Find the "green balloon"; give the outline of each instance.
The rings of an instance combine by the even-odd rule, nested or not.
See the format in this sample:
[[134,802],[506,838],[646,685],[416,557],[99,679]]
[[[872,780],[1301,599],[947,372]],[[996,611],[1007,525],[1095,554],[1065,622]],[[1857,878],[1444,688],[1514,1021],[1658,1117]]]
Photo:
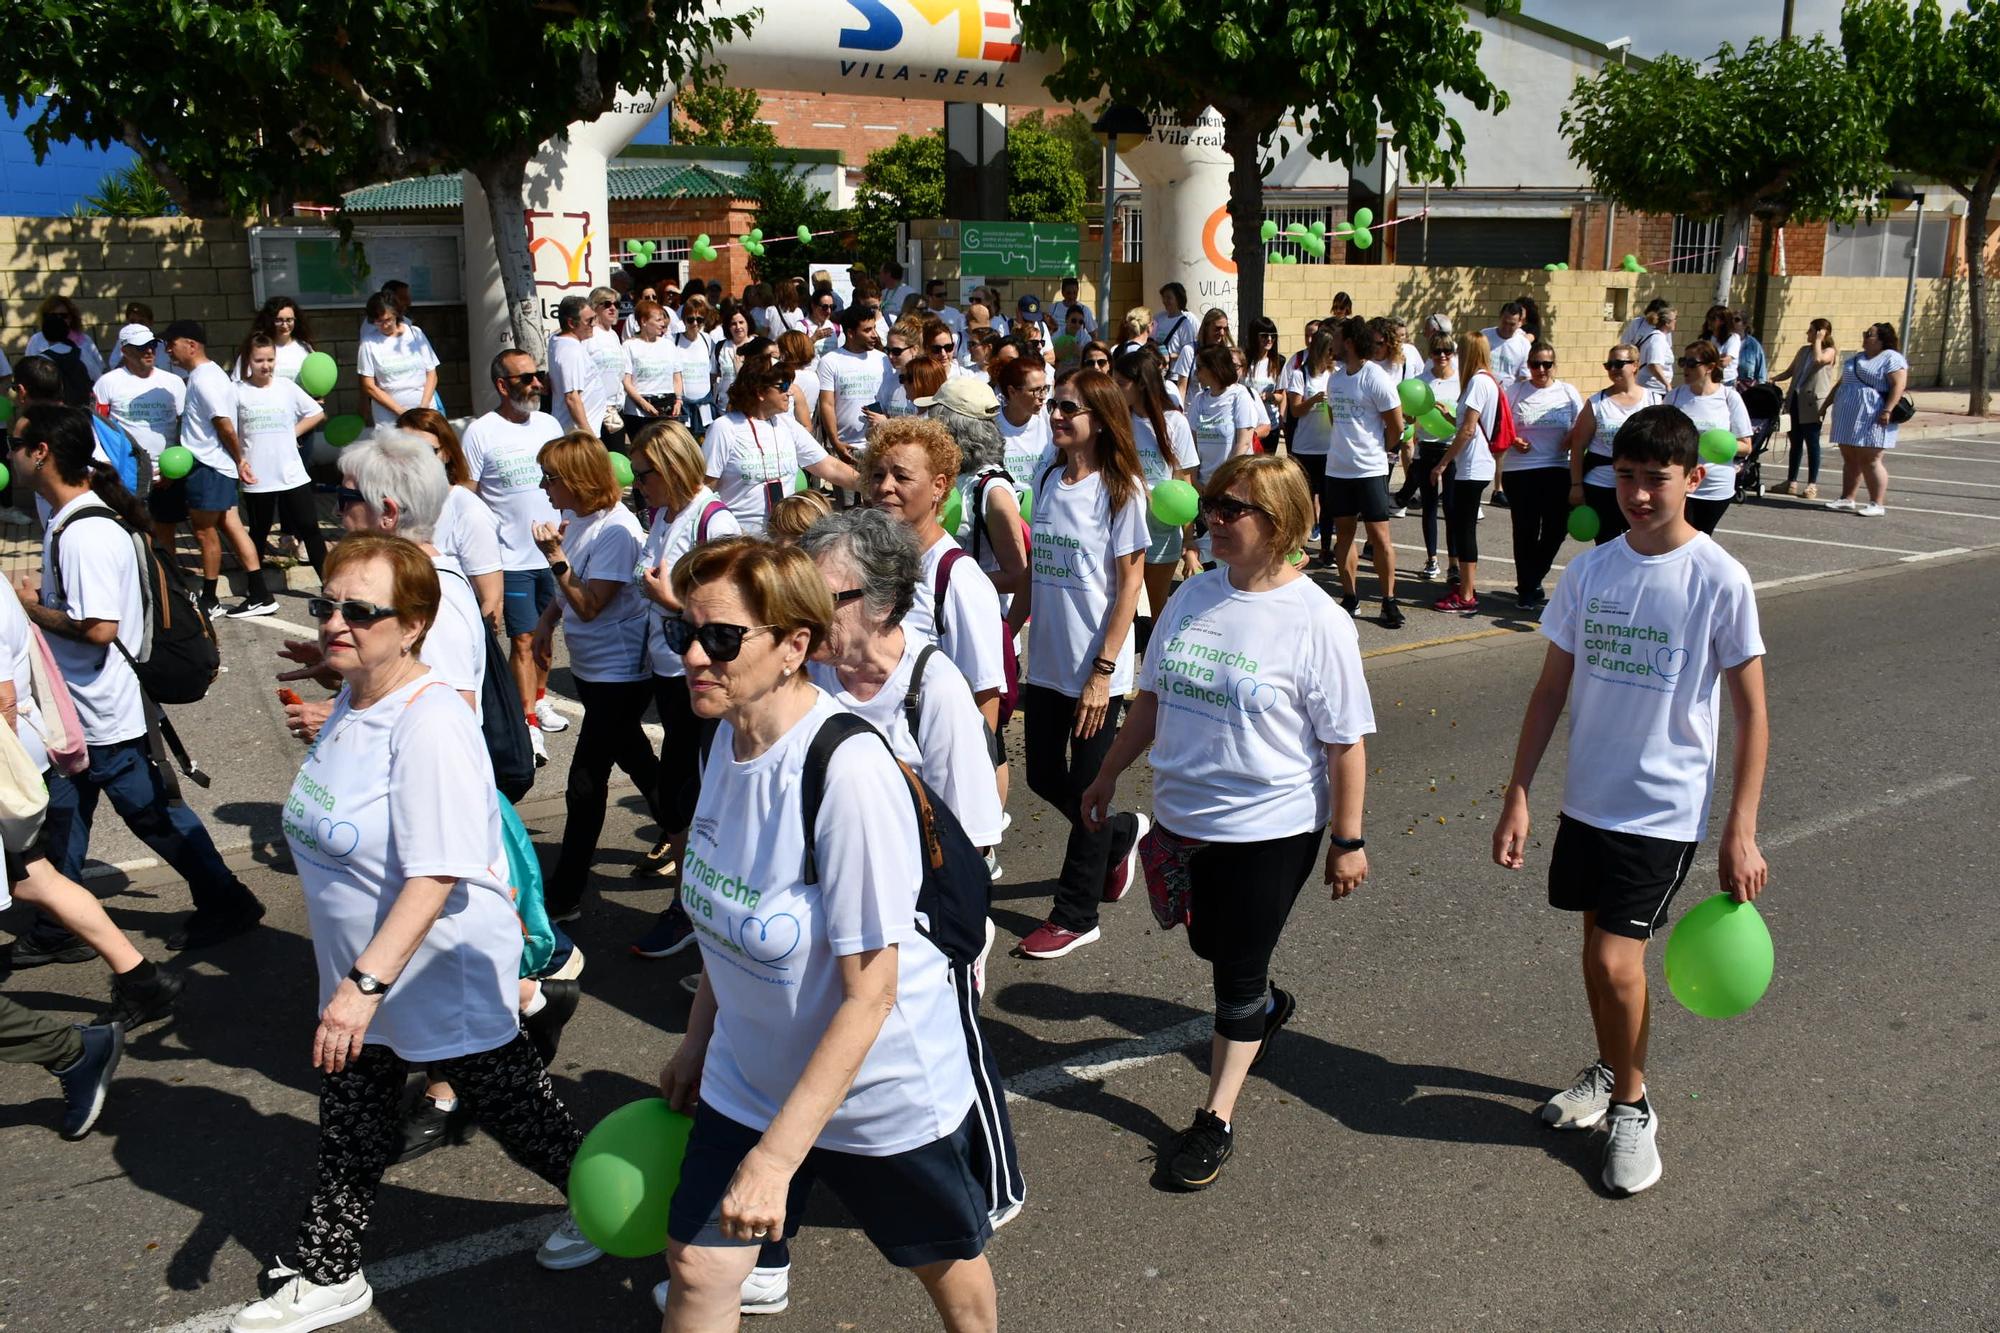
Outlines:
[[1314,219],[1309,225],[1309,230],[1316,236],[1324,236],[1327,230],[1326,225],[1323,219]]
[[1738,439],[1726,428],[1716,427],[1702,432],[1699,438],[1699,452],[1705,463],[1721,465],[1733,462],[1738,452]]
[[162,477],[171,480],[178,480],[188,475],[196,461],[193,454],[187,447],[176,445],[164,450],[159,459],[159,467]]
[[1155,486],[1151,492],[1150,506],[1153,517],[1162,525],[1168,527],[1181,527],[1193,521],[1198,512],[1200,494],[1192,484],[1182,479],[1168,479]]
[[352,414],[344,414],[329,418],[323,428],[326,439],[331,446],[339,448],[351,443],[361,435],[366,428],[366,424],[360,416]]
[[1409,378],[1401,381],[1396,388],[1403,413],[1410,418],[1420,418],[1435,406],[1435,394],[1431,384],[1419,378]]
[[15,413],[15,407],[10,394],[0,394],[0,425],[11,421]]
[[1570,536],[1580,542],[1593,542],[1601,531],[1601,519],[1597,511],[1586,504],[1572,509],[1567,519],[1567,529]]
[[1354,230],[1353,224],[1346,220],[1338,221],[1332,230],[1333,235],[1341,239],[1350,239]]
[[0,490],[5,490],[10,483],[10,473],[5,464],[0,464]]
[[1293,221],[1286,229],[1286,235],[1294,239],[1307,234],[1307,230],[1303,223]]
[[1435,440],[1447,439],[1451,437],[1455,428],[1452,418],[1446,413],[1442,405],[1434,404],[1429,410],[1418,416],[1417,425],[1426,436]]
[[1358,249],[1365,251],[1371,247],[1374,239],[1372,233],[1363,229],[1357,229],[1350,234],[1349,242]]
[[1356,229],[1366,229],[1372,226],[1375,219],[1371,209],[1365,206],[1354,210],[1351,220],[1353,225]]
[[805,245],[810,244],[813,238],[813,234],[809,225],[801,223],[797,229],[797,238],[800,244]]
[[1032,488],[1023,485],[1020,489],[1019,510],[1023,521],[1032,521],[1032,505],[1033,499]]
[[1325,256],[1327,250],[1326,243],[1319,234],[1309,233],[1299,238],[1300,245],[1316,258],[1321,258]]
[[1628,253],[1622,257],[1621,266],[1624,271],[1636,273],[1642,270],[1639,262],[1634,254]]
[[1719,1019],[1739,1015],[1753,1006],[1767,990],[1774,972],[1774,949],[1769,929],[1752,903],[1735,903],[1727,893],[1717,893],[1690,910],[1675,927],[1664,952],[1663,965],[1670,989],[1685,1007],[1699,1016]]
[[609,452],[610,467],[615,480],[621,489],[632,486],[634,478],[633,470],[628,455],[616,452]]
[[1261,225],[1259,231],[1260,240],[1266,243],[1270,242],[1279,233],[1279,228],[1276,222],[1266,218]]
[[803,492],[810,488],[810,479],[804,469],[801,468],[795,472],[793,493]]
[[567,1188],[570,1209],[583,1235],[606,1252],[626,1259],[656,1256],[666,1248],[669,1208],[680,1179],[682,1163],[693,1121],[656,1097],[632,1103],[606,1116],[585,1136],[574,1157]]
[[300,388],[311,397],[322,398],[332,391],[337,380],[337,366],[332,356],[322,351],[316,351],[309,354],[301,364],[297,382]]
[[947,492],[942,503],[940,521],[946,533],[956,537],[963,525],[963,498],[958,488],[954,485]]
[[1545,271],[1553,272],[1556,271],[1557,265],[1552,262],[1544,264]]

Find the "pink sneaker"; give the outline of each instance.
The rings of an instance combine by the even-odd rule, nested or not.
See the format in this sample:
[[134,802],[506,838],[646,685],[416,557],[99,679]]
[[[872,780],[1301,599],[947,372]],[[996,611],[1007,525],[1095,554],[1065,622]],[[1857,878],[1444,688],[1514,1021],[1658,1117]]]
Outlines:
[[1106,903],[1117,903],[1128,893],[1138,875],[1140,855],[1139,844],[1151,827],[1151,820],[1144,813],[1135,813],[1136,831],[1132,842],[1126,853],[1112,865],[1101,894],[1101,900]]
[[1476,598],[1467,600],[1455,591],[1433,603],[1434,609],[1440,612],[1455,614],[1471,614],[1478,610],[1478,602]]
[[1024,957],[1036,959],[1053,959],[1061,957],[1084,945],[1098,941],[1101,932],[1097,927],[1081,933],[1065,929],[1052,922],[1045,922],[1023,939],[1017,950]]

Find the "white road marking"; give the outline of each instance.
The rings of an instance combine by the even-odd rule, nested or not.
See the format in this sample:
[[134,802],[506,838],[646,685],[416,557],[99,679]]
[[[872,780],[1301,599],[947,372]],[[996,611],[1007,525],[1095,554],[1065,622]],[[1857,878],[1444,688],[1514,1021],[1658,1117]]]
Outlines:
[[1919,555],[1924,553],[1902,548],[1892,548],[1839,541],[1791,536],[1739,528],[1725,529],[1719,536],[1729,538],[1742,536],[1806,544],[1828,545],[1846,549],[1867,551],[1905,556]]
[[2000,522],[2000,515],[1971,513],[1959,511],[1944,511],[1927,508],[1920,508],[1894,503],[1892,495],[1892,501],[1887,507],[1888,513],[1893,514],[1910,513],[1971,519],[1983,521]]
[[298,624],[275,616],[251,617],[239,617],[230,616],[219,618],[233,624],[266,625],[286,629],[307,638],[316,638],[319,632],[318,627]]
[[1899,472],[1894,475],[1896,483],[1921,482],[1988,489],[2000,489],[2000,483],[1982,483],[1937,477],[1912,475]]
[[[1933,798],[1975,781],[1972,775],[1946,774],[1886,795],[1882,798],[1857,807],[1807,820],[1771,837],[1759,839],[1759,850],[1767,853],[1834,832],[1852,823]],[[1695,868],[1715,868],[1716,856],[1708,855],[1698,861]]]
[[1204,1013],[1167,1029],[1094,1048],[1073,1059],[1040,1067],[1006,1079],[1008,1100],[1012,1102],[1042,1098],[1055,1091],[1086,1083],[1100,1083],[1115,1074],[1179,1051],[1209,1037],[1213,1031],[1213,1017]]

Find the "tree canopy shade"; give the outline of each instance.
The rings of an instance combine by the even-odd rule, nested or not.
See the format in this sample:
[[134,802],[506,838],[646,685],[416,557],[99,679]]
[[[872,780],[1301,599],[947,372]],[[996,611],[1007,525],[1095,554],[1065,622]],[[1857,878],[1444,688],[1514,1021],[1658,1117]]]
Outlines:
[[1641,66],[1608,65],[1594,78],[1579,79],[1560,121],[1573,158],[1591,174],[1595,189],[1637,212],[1725,217],[1715,301],[1729,303],[1735,251],[1753,213],[1809,220],[1848,218],[1886,181],[1883,128],[1870,98],[1851,76],[1838,50],[1818,37],[1808,42],[1754,40],[1740,53],[1725,45],[1708,65],[1668,55]]
[[1913,10],[1902,0],[1849,0],[1841,20],[1842,44],[1858,82],[1873,93],[1876,115],[1887,131],[1889,160],[1898,168],[1944,182],[1968,201],[1966,256],[1971,317],[1971,411],[1983,415],[1989,410],[1990,341],[1984,249],[1996,186],[2000,186],[2000,5],[1991,0],[1973,0],[1946,24],[1936,0],[1924,0]]
[[677,145],[750,148],[774,148],[778,144],[772,128],[758,119],[762,101],[756,90],[731,88],[698,80],[675,95],[671,125],[672,140]]
[[[1464,164],[1462,126],[1447,113],[1443,94],[1456,93],[1481,111],[1503,109],[1507,99],[1477,64],[1480,40],[1458,0],[1390,0],[1308,5],[1278,0],[1069,0],[1021,6],[1024,42],[1062,55],[1063,64],[1046,84],[1062,100],[1094,105],[1106,98],[1191,122],[1208,106],[1224,116],[1224,145],[1232,160],[1229,203],[1237,277],[1238,328],[1261,313],[1264,275],[1262,150],[1288,118],[1299,118],[1312,153],[1351,167],[1376,153],[1379,127],[1386,126],[1410,178],[1453,184]],[[1486,13],[1514,12],[1518,0],[1485,0]]]
[[0,69],[0,93],[11,111],[40,98],[28,135],[38,151],[53,139],[131,146],[189,214],[241,216],[288,209],[297,200],[333,201],[349,188],[403,175],[465,169],[478,178],[487,195],[517,344],[539,355],[543,343],[527,240],[522,187],[525,168],[541,143],[636,96],[647,97],[690,76],[719,39],[749,29],[750,18],[712,19],[698,0],[485,0],[470,6],[451,0],[259,0],[39,0],[9,7],[6,29],[10,50],[36,53]]

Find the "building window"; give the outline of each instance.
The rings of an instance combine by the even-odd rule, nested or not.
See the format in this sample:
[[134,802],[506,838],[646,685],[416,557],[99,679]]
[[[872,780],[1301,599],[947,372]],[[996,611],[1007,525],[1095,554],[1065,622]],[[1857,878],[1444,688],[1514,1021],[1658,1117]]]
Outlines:
[[[1335,210],[1330,206],[1295,205],[1290,207],[1266,208],[1263,217],[1278,226],[1279,234],[1265,246],[1267,254],[1285,253],[1301,264],[1324,264],[1332,262],[1344,251],[1344,244],[1329,234],[1336,221]],[[1316,220],[1327,230],[1325,257],[1316,258],[1301,245],[1287,238],[1287,230],[1296,223],[1309,229]]]
[[1712,273],[1717,270],[1722,236],[1722,221],[1720,217],[1698,218],[1676,215],[1673,224],[1669,271],[1677,273]]
[[[1912,247],[1917,234],[1917,219],[1913,210],[1870,220],[1828,225],[1822,273],[1826,276],[1867,277],[1903,277],[1908,274]],[[1917,276],[1925,278],[1943,277],[1950,218],[1933,214],[1923,218],[1921,243],[1917,256]]]
[[1128,203],[1118,205],[1117,217],[1122,237],[1120,253],[1120,263],[1143,263],[1143,213],[1138,205]]
[[656,262],[677,263],[685,263],[691,258],[691,237],[664,237],[659,239],[659,247],[656,257]]

